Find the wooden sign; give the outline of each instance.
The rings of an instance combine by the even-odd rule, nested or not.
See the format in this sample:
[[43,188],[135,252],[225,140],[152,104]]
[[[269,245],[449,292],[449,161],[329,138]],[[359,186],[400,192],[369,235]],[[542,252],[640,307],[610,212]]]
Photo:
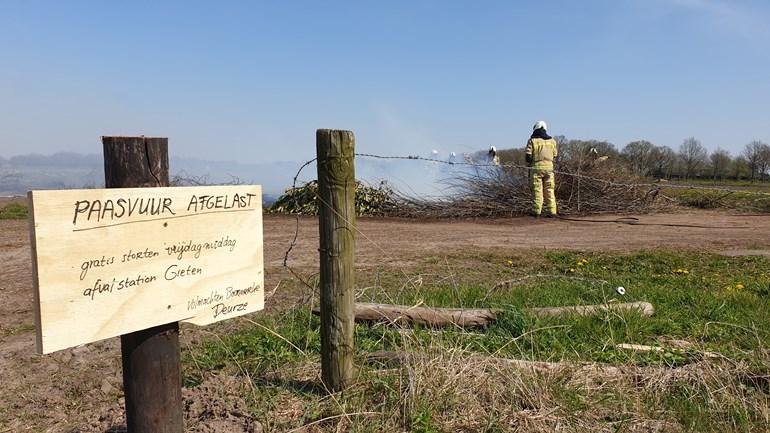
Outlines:
[[204,325],[260,310],[264,308],[264,287],[261,186],[212,186],[201,187],[145,188],[33,191],[29,194],[38,352],[46,353],[175,321]]

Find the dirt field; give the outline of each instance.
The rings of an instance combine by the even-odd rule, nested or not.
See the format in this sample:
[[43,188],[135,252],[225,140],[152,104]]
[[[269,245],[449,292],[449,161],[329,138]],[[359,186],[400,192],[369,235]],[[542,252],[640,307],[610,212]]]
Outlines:
[[[770,217],[733,215],[717,212],[694,212],[668,215],[652,215],[641,217],[642,226],[610,222],[583,222],[518,218],[501,220],[417,222],[387,219],[358,219],[357,266],[364,268],[385,262],[395,266],[407,266],[414,257],[425,254],[438,255],[467,250],[505,252],[532,248],[619,251],[663,248],[671,250],[707,250],[732,255],[751,254],[770,255]],[[122,419],[119,342],[113,339],[62,351],[42,357],[34,354],[34,335],[32,305],[30,248],[26,221],[0,221],[0,370],[3,374],[0,398],[0,433],[34,431],[56,432],[121,431]],[[226,392],[227,386],[213,382],[185,393],[189,431],[221,431],[260,431],[252,420],[233,418],[241,401]],[[289,217],[265,216],[265,232],[266,284],[268,291],[288,275],[282,267],[283,256],[294,235],[295,219]],[[301,218],[298,241],[290,260],[292,266],[308,270],[316,266],[318,238],[317,225],[315,218]],[[183,327],[183,346],[201,337],[202,331],[192,327]],[[214,424],[196,426],[196,419],[213,414],[221,414]],[[279,289],[268,304],[279,305],[286,295]],[[611,221],[616,218],[604,216],[590,219]]]

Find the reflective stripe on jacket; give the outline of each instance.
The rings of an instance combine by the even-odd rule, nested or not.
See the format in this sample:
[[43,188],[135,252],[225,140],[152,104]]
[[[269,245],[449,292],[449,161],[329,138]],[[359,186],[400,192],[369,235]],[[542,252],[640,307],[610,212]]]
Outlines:
[[556,141],[552,138],[548,139],[534,138],[530,138],[527,144],[525,153],[532,156],[532,168],[542,170],[553,170],[553,162],[558,154]]

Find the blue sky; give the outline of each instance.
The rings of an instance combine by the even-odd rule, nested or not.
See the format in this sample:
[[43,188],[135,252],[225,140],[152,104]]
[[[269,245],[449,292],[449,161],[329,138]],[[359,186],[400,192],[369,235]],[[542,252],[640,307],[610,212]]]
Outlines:
[[64,150],[100,153],[99,135],[157,135],[170,137],[171,152],[179,156],[254,162],[313,158],[316,128],[352,129],[356,134],[358,151],[385,154],[476,151],[492,144],[502,148],[523,146],[534,120],[547,119],[552,134],[608,140],[620,147],[632,140],[645,139],[677,148],[685,137],[697,136],[710,150],[719,146],[736,153],[751,139],[770,141],[770,1],[685,0],[523,1],[178,2],[30,1],[0,0],[0,156]]

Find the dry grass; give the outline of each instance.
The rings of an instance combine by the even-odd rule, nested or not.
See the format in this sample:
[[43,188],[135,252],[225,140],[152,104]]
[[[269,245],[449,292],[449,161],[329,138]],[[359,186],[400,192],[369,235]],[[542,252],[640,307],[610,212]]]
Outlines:
[[688,391],[705,398],[710,417],[717,417],[729,425],[731,415],[737,412],[769,420],[767,400],[745,392],[746,365],[728,362],[709,363],[703,362],[678,368],[658,367],[642,367],[620,368],[609,375],[607,369],[565,364],[562,368],[545,371],[506,365],[494,361],[484,362],[477,358],[460,352],[444,351],[427,357],[413,358],[404,365],[402,374],[409,379],[400,403],[412,413],[430,408],[432,426],[439,431],[517,431],[535,432],[576,431],[611,432],[623,427],[622,431],[683,431],[692,426],[681,425],[667,407],[666,397]]
[[[650,300],[657,308],[653,318],[631,313],[603,313],[593,318],[529,319],[494,325],[486,330],[447,330],[356,326],[357,380],[345,393],[330,394],[320,381],[318,323],[308,307],[301,306],[240,333],[219,339],[206,347],[192,351],[196,369],[236,375],[249,384],[245,389],[252,412],[268,431],[325,432],[355,431],[360,432],[609,432],[768,431],[770,424],[770,356],[766,347],[765,314],[765,259],[725,258],[693,254],[679,258],[660,253],[641,253],[631,256],[594,256],[578,270],[579,277],[532,280],[484,298],[493,281],[485,280],[485,287],[466,286],[432,262],[425,263],[435,276],[420,272],[418,285],[413,272],[379,276],[358,295],[401,303],[478,306],[475,301],[495,306],[510,302],[519,306],[594,303],[608,294],[588,281],[613,282],[630,274],[635,280],[630,293]],[[579,254],[551,253],[532,259],[526,268],[550,276],[556,268],[573,266]],[[666,344],[674,338],[687,341],[686,349],[642,354],[615,349],[618,343]],[[369,355],[377,350],[399,351],[410,354],[397,364],[369,361]],[[747,288],[741,292],[725,291],[725,281],[743,281]],[[686,277],[671,270],[685,266],[690,270]],[[702,356],[707,351],[723,354],[718,359]],[[460,263],[451,262],[445,266],[452,269]],[[396,282],[410,286],[404,292]]]
[[[405,335],[404,349],[419,350],[421,355],[409,357],[397,368],[387,365],[361,365],[356,383],[346,393],[330,394],[311,385],[319,382],[317,359],[309,359],[277,374],[271,381],[281,389],[273,397],[280,401],[269,415],[273,431],[302,431],[325,432],[354,431],[472,432],[667,432],[703,431],[763,431],[770,423],[767,394],[750,391],[755,387],[767,387],[767,378],[752,376],[753,369],[744,363],[725,360],[707,360],[675,368],[662,366],[608,368],[604,365],[560,363],[557,368],[537,369],[483,358],[459,349],[431,349]],[[681,412],[672,409],[672,404],[692,405],[692,416],[683,417]],[[740,416],[752,419],[756,429],[744,430],[746,425],[737,421]],[[292,387],[300,392],[285,392]]]

